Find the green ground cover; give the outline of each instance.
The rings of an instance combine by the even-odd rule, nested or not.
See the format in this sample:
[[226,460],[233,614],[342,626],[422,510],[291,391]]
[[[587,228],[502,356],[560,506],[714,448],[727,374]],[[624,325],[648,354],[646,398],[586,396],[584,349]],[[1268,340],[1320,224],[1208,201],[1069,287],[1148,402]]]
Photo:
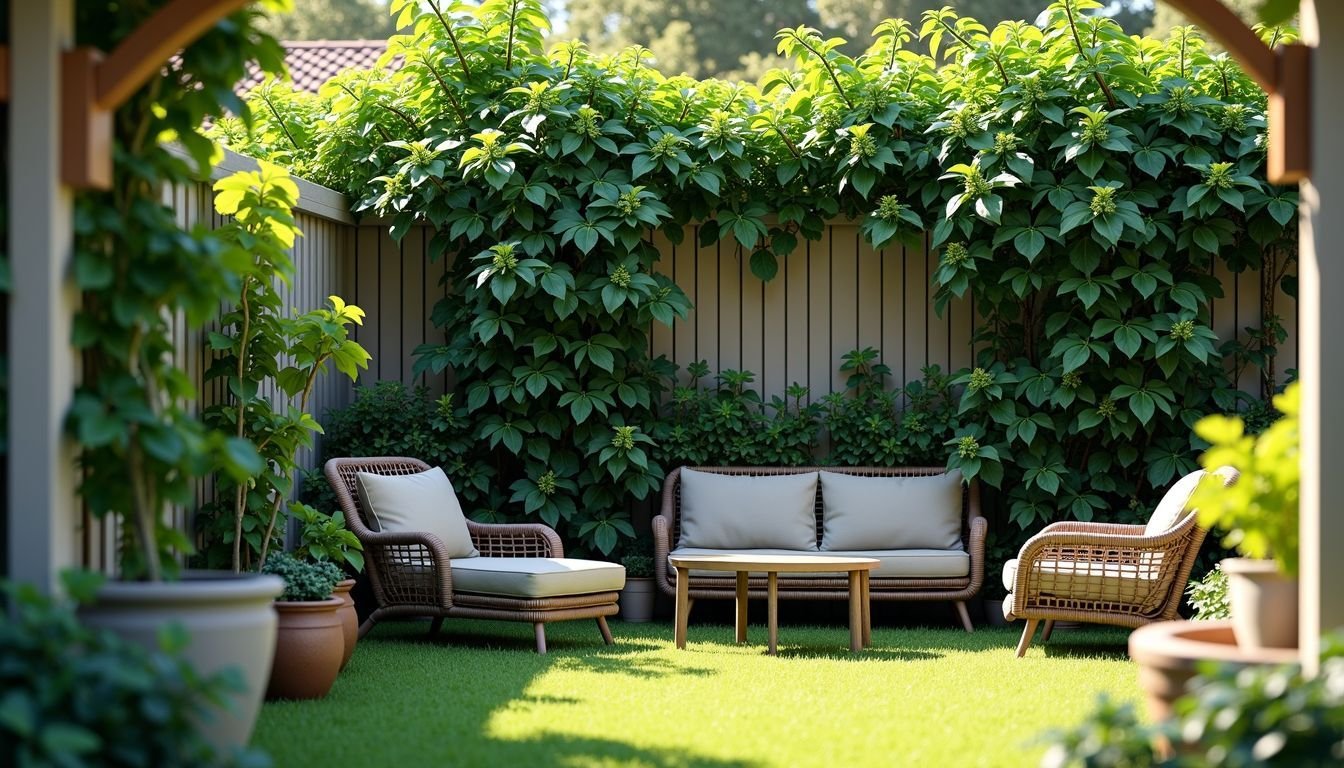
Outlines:
[[611,624],[618,644],[604,647],[591,621],[551,625],[549,655],[531,654],[532,632],[527,625],[481,622],[449,622],[439,639],[428,640],[424,624],[382,625],[365,639],[326,700],[266,705],[253,741],[273,754],[277,765],[609,766],[739,768],[884,765],[1035,766],[1044,750],[1032,740],[1042,729],[1078,722],[1103,691],[1118,701],[1138,701],[1136,670],[1125,654],[1125,631],[1099,629],[1059,630],[1049,644],[1033,647],[1022,661],[1012,657],[1020,628],[982,629],[971,635],[952,629],[874,628],[874,648],[857,655],[848,652],[845,627],[781,627],[779,657],[764,655],[765,628],[753,626],[748,646],[734,646],[730,625],[695,625],[693,618],[687,651],[676,651],[669,624]]

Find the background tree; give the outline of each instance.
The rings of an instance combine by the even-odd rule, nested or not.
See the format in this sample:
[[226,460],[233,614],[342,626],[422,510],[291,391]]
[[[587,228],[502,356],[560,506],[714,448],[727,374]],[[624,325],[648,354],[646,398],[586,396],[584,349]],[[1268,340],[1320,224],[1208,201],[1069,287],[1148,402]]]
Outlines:
[[[1045,6],[1040,0],[815,0],[822,23],[853,42],[860,49],[867,44],[871,31],[882,21],[889,18],[901,18],[916,24],[924,11],[952,7],[960,17],[973,17],[992,30],[1000,21],[1015,20],[1034,22]],[[1100,13],[1113,17],[1128,34],[1140,34],[1152,20],[1153,4],[1150,0],[1112,0]]]
[[384,40],[394,33],[394,25],[385,0],[293,0],[293,12],[273,14],[258,25],[279,40]]
[[768,69],[785,63],[775,55],[774,30],[801,25],[818,26],[820,21],[809,0],[644,0],[569,0],[565,5],[568,16],[567,25],[560,37],[581,39],[595,52],[613,52],[630,45],[641,45],[653,52],[659,70],[668,75],[683,73],[699,78],[710,77],[755,79]]

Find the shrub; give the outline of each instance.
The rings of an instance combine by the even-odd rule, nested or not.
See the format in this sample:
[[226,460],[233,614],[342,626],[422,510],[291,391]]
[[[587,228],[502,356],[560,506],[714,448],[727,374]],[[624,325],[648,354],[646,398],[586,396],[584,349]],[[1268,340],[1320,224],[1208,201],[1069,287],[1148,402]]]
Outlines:
[[1230,609],[1227,581],[1227,576],[1219,564],[1212,568],[1200,580],[1191,582],[1187,588],[1189,602],[1195,613],[1194,618],[1202,620],[1230,619]]
[[[330,411],[323,415],[324,431],[321,446],[322,461],[338,457],[403,456],[415,458],[444,468],[467,512],[480,516],[479,508],[490,503],[492,469],[478,460],[466,430],[467,421],[464,409],[455,406],[452,393],[433,399],[425,386],[410,388],[398,381],[381,381],[371,386],[357,386],[350,405]],[[335,496],[319,468],[305,478],[303,498],[318,510],[334,510],[338,508]]]
[[278,601],[295,602],[318,601],[329,599],[332,595],[335,585],[344,577],[339,568],[329,561],[305,561],[286,553],[274,553],[268,557],[261,569],[263,573],[280,576],[285,581],[285,588]]
[[110,633],[91,630],[79,624],[71,607],[42,598],[32,586],[6,586],[0,611],[8,611],[0,629],[0,766],[186,766],[269,765],[269,759],[257,752],[220,753],[198,733],[199,724],[208,722],[214,710],[226,704],[225,695],[244,684],[237,672],[202,678],[180,654],[188,639],[179,631],[161,633],[159,652],[149,652]]
[[876,360],[877,350],[867,348],[846,354],[840,371],[848,374],[846,393],[833,393],[822,399],[822,423],[829,435],[830,453],[825,463],[850,466],[936,466],[946,463],[945,441],[956,429],[955,402],[948,378],[937,365],[924,367],[922,380],[910,382],[902,389],[891,391],[885,389],[885,381],[890,369]]

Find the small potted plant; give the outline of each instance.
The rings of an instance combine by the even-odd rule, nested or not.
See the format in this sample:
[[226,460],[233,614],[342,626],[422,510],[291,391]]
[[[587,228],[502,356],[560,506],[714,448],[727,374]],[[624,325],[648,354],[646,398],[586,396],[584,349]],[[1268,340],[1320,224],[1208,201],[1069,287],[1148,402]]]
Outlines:
[[1226,559],[1221,564],[1228,577],[1228,592],[1234,632],[1239,646],[1250,648],[1292,648],[1297,646],[1298,616],[1297,573],[1300,478],[1299,453],[1299,385],[1292,384],[1272,401],[1283,417],[1258,436],[1246,435],[1244,422],[1238,417],[1208,416],[1195,425],[1196,434],[1211,444],[1200,460],[1206,470],[1230,464],[1240,472],[1240,480],[1226,488],[1219,477],[1207,478],[1196,490],[1189,503],[1198,510],[1201,525],[1222,529],[1226,546],[1234,547],[1243,557]]
[[[326,561],[334,563],[348,572],[360,573],[364,565],[362,545],[354,534],[346,528],[343,514],[326,514],[306,504],[294,503],[290,505],[290,515],[300,523],[300,550],[316,561]],[[343,604],[339,612],[342,621],[345,643],[341,671],[347,666],[355,648],[358,638],[358,618],[351,592],[356,583],[355,578],[343,578],[335,585],[334,596],[342,600]]]
[[289,554],[271,554],[263,566],[263,572],[281,577],[286,586],[275,604],[279,620],[274,661],[266,696],[270,699],[305,699],[320,698],[328,693],[340,669],[345,645],[340,609],[344,601],[332,596],[335,585],[341,578],[341,571],[329,561],[303,561]]
[[629,548],[621,558],[621,563],[626,571],[625,585],[619,595],[620,616],[623,620],[634,623],[651,622],[653,612],[655,589],[653,578],[653,557],[647,542],[639,541]]

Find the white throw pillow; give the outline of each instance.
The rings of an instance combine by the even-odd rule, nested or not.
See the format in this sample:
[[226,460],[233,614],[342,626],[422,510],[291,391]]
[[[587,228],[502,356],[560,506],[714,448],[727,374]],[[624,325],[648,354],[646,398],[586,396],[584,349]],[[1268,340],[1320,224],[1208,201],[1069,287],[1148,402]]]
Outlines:
[[778,549],[816,551],[815,500],[817,473],[758,476],[741,476],[699,471],[683,468],[680,475],[681,495],[681,512],[679,546],[712,549]]
[[421,532],[435,534],[444,544],[450,558],[474,557],[479,554],[472,541],[462,509],[450,481],[440,467],[412,475],[382,475],[362,472],[357,474],[356,483],[361,503],[378,530],[396,532]]
[[1204,470],[1197,470],[1184,476],[1174,484],[1162,498],[1145,526],[1144,536],[1153,536],[1166,532],[1176,525],[1186,515],[1188,502],[1205,474]]
[[848,551],[914,549],[952,550],[964,548],[961,539],[963,492],[961,472],[955,470],[941,475],[904,477],[871,477],[824,471],[819,473],[824,505],[822,551]]

